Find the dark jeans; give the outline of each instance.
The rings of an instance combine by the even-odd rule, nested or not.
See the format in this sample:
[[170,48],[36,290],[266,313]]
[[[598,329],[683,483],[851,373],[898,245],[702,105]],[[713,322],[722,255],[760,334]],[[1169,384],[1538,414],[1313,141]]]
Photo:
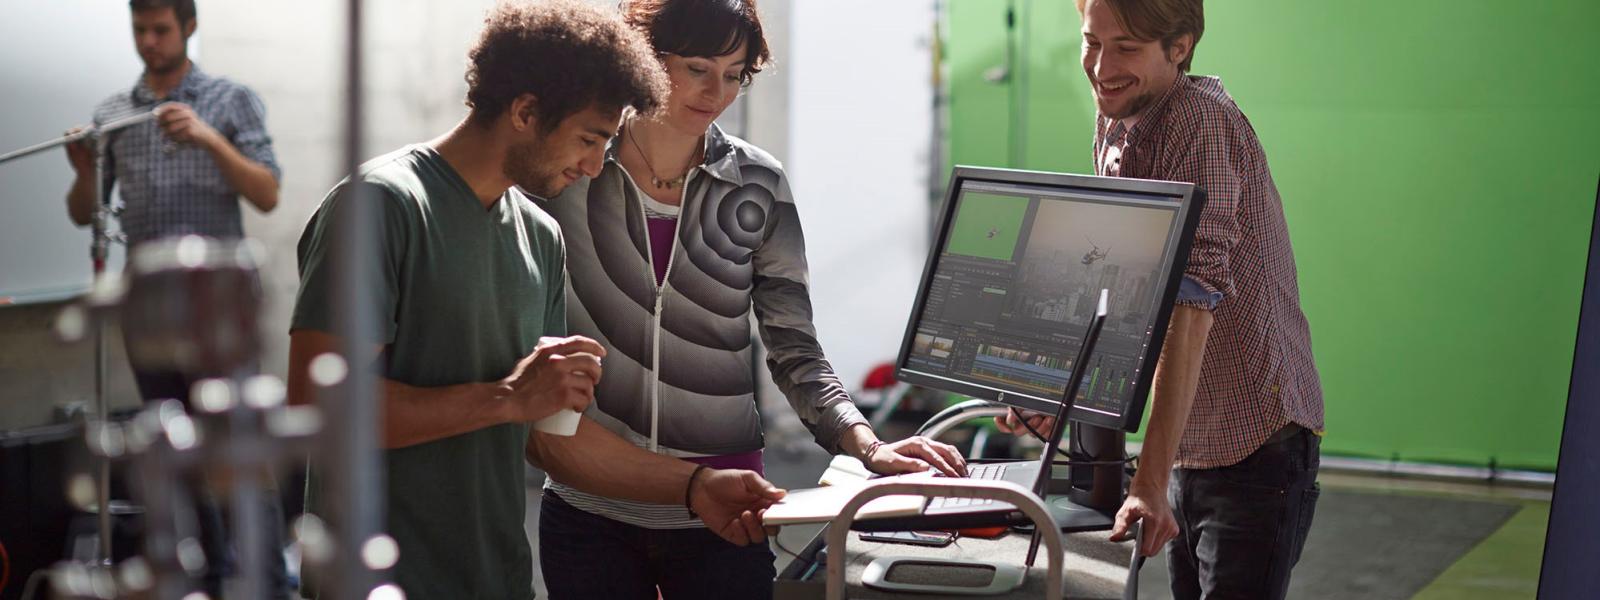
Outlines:
[[626,524],[577,509],[547,490],[543,496],[539,516],[539,554],[543,577],[552,600],[655,600],[658,592],[663,600],[712,600],[717,599],[758,600],[773,597],[774,556],[765,543],[739,547],[725,541],[704,528],[653,530]]
[[1237,464],[1215,469],[1174,469],[1168,494],[1178,522],[1180,534],[1166,546],[1174,599],[1278,599],[1285,598],[1292,568],[1298,562],[1311,524],[1320,489],[1315,480],[1320,462],[1320,438],[1306,429],[1282,441],[1266,444]]

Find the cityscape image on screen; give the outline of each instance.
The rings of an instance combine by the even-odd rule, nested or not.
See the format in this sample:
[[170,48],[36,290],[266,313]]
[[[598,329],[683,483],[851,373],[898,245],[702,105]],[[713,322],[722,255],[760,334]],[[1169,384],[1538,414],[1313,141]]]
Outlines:
[[915,320],[911,348],[903,366],[921,373],[1053,402],[1061,398],[1101,289],[1109,290],[1110,314],[1074,402],[1080,409],[1121,418],[1141,376],[1166,283],[1178,226],[1178,203],[1166,198],[993,182],[965,181],[955,197],[953,212]]

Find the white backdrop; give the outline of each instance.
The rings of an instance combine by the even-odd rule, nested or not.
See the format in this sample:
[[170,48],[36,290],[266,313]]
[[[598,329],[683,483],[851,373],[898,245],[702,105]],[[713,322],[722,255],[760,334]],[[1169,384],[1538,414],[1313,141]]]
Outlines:
[[926,256],[929,233],[928,176],[932,110],[932,49],[934,8],[932,0],[865,2],[846,0],[804,0],[791,3],[790,57],[778,57],[790,76],[788,172],[805,229],[817,327],[828,357],[848,388],[858,389],[871,366],[895,359]]
[[[143,68],[132,45],[127,4],[93,0],[0,0],[0,75],[6,83],[0,86],[0,153],[59,137],[70,126],[90,123],[93,107],[117,89],[131,87]],[[60,148],[0,165],[0,304],[66,297],[87,290],[91,275],[88,230],[75,228],[66,215],[65,194],[74,176]]]

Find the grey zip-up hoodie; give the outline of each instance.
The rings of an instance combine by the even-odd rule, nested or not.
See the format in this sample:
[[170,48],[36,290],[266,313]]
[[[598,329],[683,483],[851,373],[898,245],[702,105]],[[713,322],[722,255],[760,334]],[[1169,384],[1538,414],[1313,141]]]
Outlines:
[[[643,448],[674,456],[725,455],[763,448],[761,421],[754,398],[749,315],[754,308],[774,381],[823,448],[837,454],[843,430],[864,420],[825,358],[813,326],[802,230],[782,166],[769,154],[713,126],[707,132],[705,159],[688,177],[674,244],[663,285],[655,285],[643,200],[617,160],[617,141],[608,149],[603,170],[596,178],[578,181],[541,206],[560,223],[567,246],[569,333],[595,338],[606,348],[605,371],[587,415]],[[662,528],[698,526],[680,506],[647,505],[588,495],[555,481],[546,484],[577,508],[640,526]]]

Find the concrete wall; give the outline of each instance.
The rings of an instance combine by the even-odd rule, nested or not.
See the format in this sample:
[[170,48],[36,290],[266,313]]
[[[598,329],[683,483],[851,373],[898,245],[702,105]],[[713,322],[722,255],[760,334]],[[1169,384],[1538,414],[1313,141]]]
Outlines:
[[[65,302],[46,303],[0,307],[0,430],[19,429],[63,420],[68,411],[92,411],[94,390],[93,345],[89,342],[63,343],[54,333],[53,323]],[[113,323],[106,332],[108,359],[107,394],[112,410],[137,406],[137,393],[127,362],[119,331]]]
[[[250,214],[245,223],[247,234],[266,243],[272,260],[264,278],[269,300],[267,323],[269,345],[262,365],[267,371],[280,374],[286,370],[288,320],[298,284],[294,248],[306,221],[329,189],[343,176],[343,77],[345,48],[343,3],[318,0],[296,0],[274,3],[269,11],[254,3],[202,1],[199,36],[207,70],[234,77],[258,91],[268,109],[268,122],[284,174],[279,208],[268,215]],[[365,49],[367,114],[364,156],[377,156],[407,144],[426,141],[449,129],[466,114],[464,72],[467,48],[480,26],[488,0],[443,3],[424,0],[387,0],[368,5]]]

